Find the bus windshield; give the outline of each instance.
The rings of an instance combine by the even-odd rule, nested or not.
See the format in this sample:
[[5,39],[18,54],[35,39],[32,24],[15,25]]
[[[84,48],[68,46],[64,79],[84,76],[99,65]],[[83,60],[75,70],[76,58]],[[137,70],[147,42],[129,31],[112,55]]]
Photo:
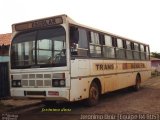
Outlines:
[[16,35],[12,41],[11,48],[11,68],[19,69],[26,68],[36,68],[51,67],[55,67],[66,66],[66,42],[65,37],[66,39],[64,28],[61,26],[55,27],[45,29],[35,30],[27,32],[20,33]]

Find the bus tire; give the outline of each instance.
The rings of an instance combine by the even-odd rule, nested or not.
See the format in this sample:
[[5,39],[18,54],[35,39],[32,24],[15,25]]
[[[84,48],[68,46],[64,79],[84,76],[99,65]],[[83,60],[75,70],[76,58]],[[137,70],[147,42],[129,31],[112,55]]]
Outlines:
[[98,103],[99,99],[99,95],[100,97],[99,93],[98,84],[97,86],[96,82],[92,82],[89,89],[89,96],[87,100],[87,106],[94,106]]
[[139,91],[141,86],[141,79],[140,75],[137,75],[136,78],[136,83],[134,87],[134,91]]

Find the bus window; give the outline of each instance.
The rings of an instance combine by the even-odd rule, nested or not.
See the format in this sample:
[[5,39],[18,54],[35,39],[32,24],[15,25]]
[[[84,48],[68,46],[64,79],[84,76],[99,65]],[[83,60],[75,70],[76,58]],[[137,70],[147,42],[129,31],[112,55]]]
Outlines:
[[107,35],[105,35],[105,45],[108,46],[112,47],[112,37]]
[[131,59],[129,60],[133,59],[133,55],[131,47],[131,42],[130,41],[126,41],[126,55],[127,59]]
[[34,31],[32,32],[28,32],[24,34],[20,34],[16,36],[13,40],[11,47],[12,51],[11,52],[11,59],[12,67],[27,66],[35,64],[35,46],[36,32]]
[[78,55],[77,50],[78,41],[79,37],[78,27],[71,26],[70,29],[70,43],[71,55]]
[[138,43],[134,43],[134,58],[135,60],[139,60],[140,59],[139,48],[139,44]]
[[11,55],[12,68],[16,68],[19,69],[24,68],[39,67],[43,68],[44,67],[51,67],[55,66],[58,67],[62,66],[66,66],[66,55],[62,54],[65,49],[66,51],[65,38],[65,31],[63,27],[59,26],[60,27],[55,27],[51,28],[36,30],[35,31],[23,32],[21,34],[17,34],[13,40],[12,44],[11,45],[12,52]]
[[48,59],[52,57],[52,40],[46,39],[42,40],[37,41],[37,55],[38,59],[37,59],[39,64],[44,64],[48,63]]
[[74,26],[70,27],[70,39],[71,43],[76,43],[77,45],[79,36],[78,28],[76,27],[72,27]]
[[66,53],[65,55],[64,50],[66,50],[65,36],[62,30],[57,31],[59,30],[57,29],[56,33],[54,29],[43,29],[45,30],[41,30],[38,32],[37,49],[37,64],[53,64],[51,63],[62,65],[66,65]]
[[123,40],[118,38],[117,40],[117,44],[116,53],[118,59],[125,59],[125,51],[124,47]]
[[101,57],[101,47],[100,43],[99,34],[94,32],[90,32],[91,37],[90,44],[90,53],[91,57]]
[[83,28],[71,27],[70,32],[70,41],[71,55],[82,56],[87,56],[88,54],[88,42],[87,37],[88,39],[87,35],[87,31],[84,29]]
[[103,45],[103,54],[105,58],[115,58],[115,49],[112,45],[113,41],[112,43],[112,37],[107,35],[104,36],[105,45]]
[[149,60],[150,60],[149,49],[148,45],[147,47],[146,45],[146,59]]
[[140,52],[141,60],[145,60],[145,50],[144,45],[140,45],[140,49],[141,53]]
[[144,45],[140,45],[140,51],[143,52],[144,52]]

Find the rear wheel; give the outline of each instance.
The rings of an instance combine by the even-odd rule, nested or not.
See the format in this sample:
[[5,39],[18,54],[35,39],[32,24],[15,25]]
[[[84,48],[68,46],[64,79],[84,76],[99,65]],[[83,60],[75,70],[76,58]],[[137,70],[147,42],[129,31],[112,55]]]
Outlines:
[[87,100],[87,106],[93,106],[97,104],[99,100],[99,92],[98,85],[94,82],[92,82],[90,86],[89,93],[89,98]]
[[141,80],[140,75],[137,75],[136,79],[136,83],[134,87],[135,92],[136,91],[139,91],[141,86]]

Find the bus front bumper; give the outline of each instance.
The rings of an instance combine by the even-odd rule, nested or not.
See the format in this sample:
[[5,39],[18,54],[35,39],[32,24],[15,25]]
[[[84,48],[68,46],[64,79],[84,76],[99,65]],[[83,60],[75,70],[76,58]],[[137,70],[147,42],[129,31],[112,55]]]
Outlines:
[[36,99],[48,100],[63,101],[70,101],[69,96],[69,88],[11,88],[11,97],[16,98],[28,98],[33,99],[31,98]]

